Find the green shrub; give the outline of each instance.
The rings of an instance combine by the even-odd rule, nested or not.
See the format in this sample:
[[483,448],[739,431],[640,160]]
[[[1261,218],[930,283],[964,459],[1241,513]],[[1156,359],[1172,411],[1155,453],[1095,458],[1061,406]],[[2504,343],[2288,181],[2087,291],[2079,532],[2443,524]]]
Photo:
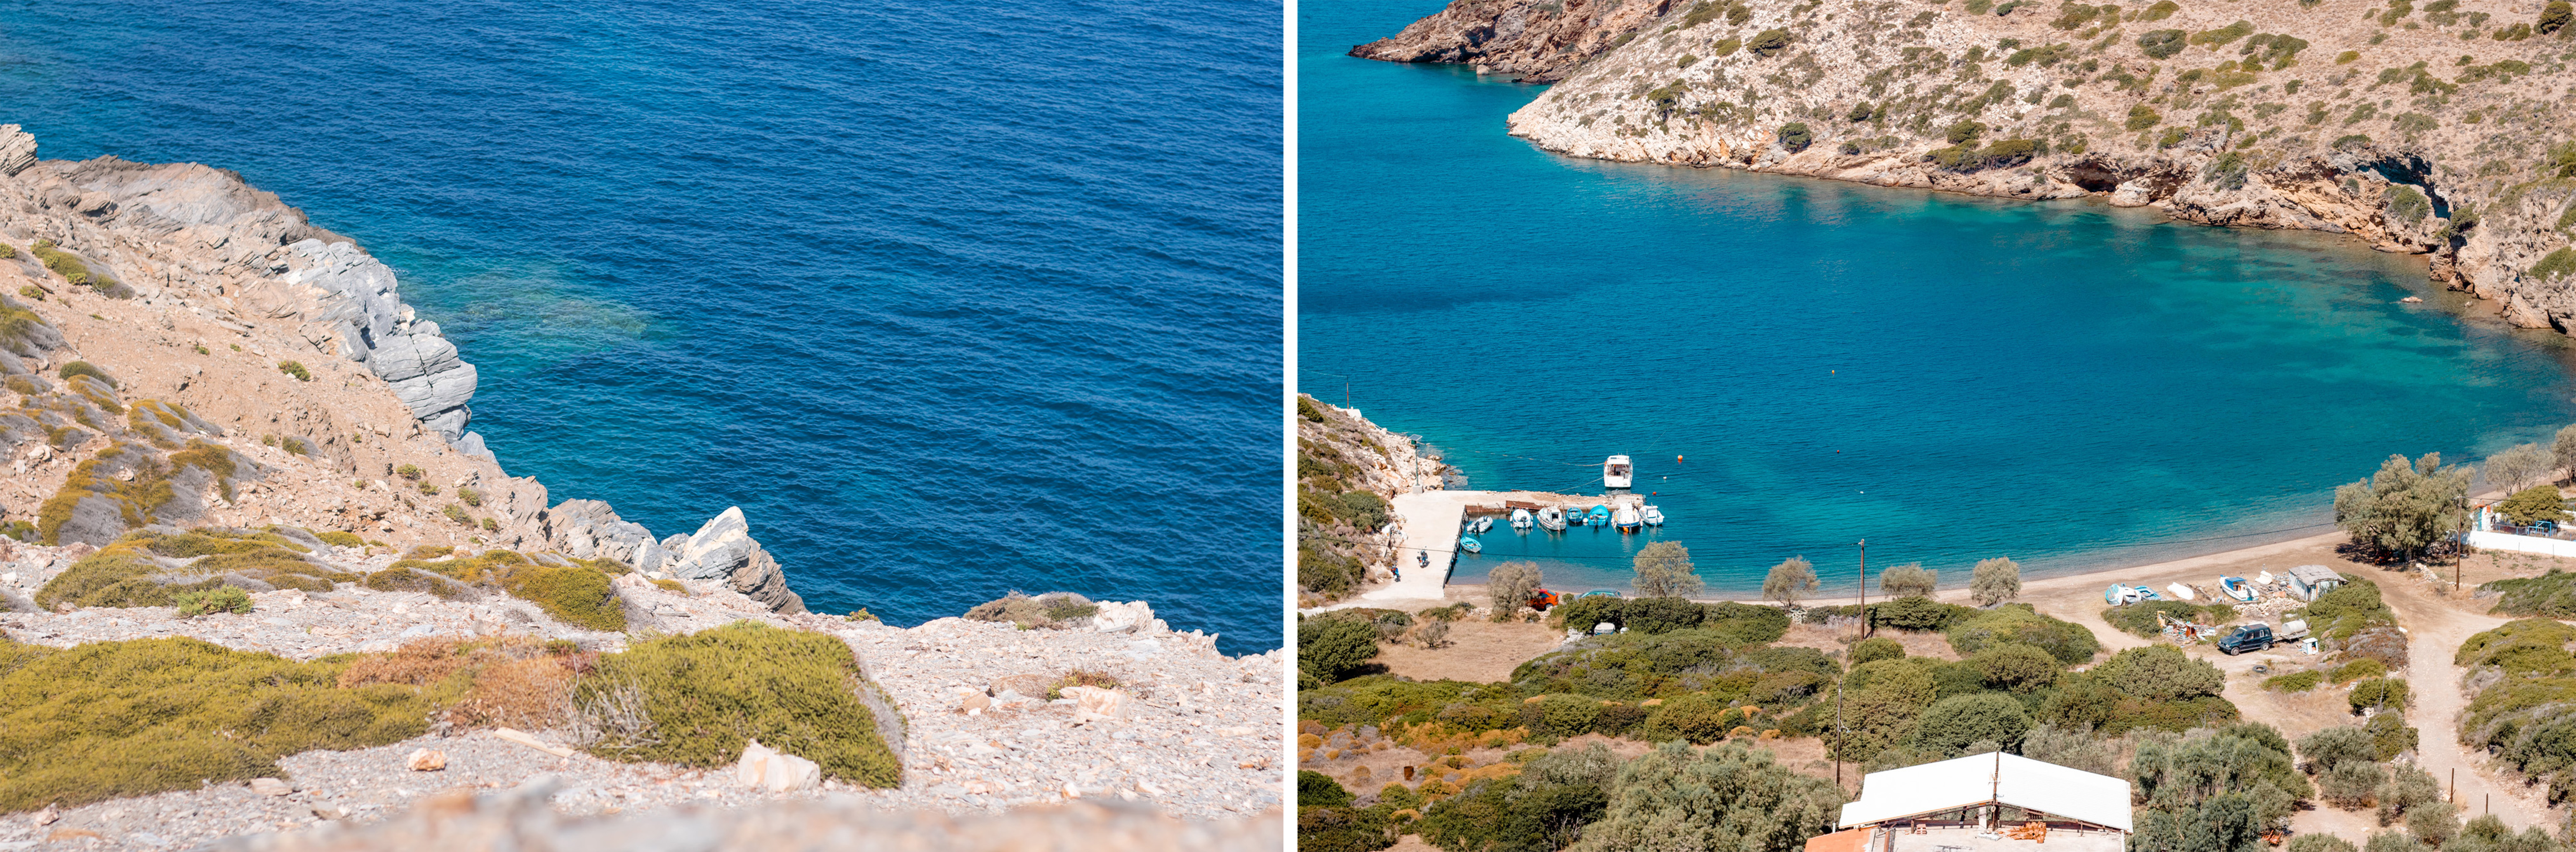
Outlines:
[[365,546],[365,542],[356,534],[345,531],[323,531],[315,534],[318,538],[327,543],[338,547],[361,548]]
[[1853,666],[1884,659],[1903,659],[1906,655],[1901,643],[1887,637],[1870,637],[1854,644],[1847,653],[1848,663]]
[[1605,849],[1730,849],[1765,852],[1786,852],[1800,848],[1803,838],[1830,832],[1846,796],[1828,781],[1803,775],[1775,762],[1771,752],[1731,745],[1699,751],[1678,743],[1665,743],[1621,768],[1609,789],[1603,818],[1583,827],[1583,843]]
[[237,587],[223,586],[200,592],[185,592],[175,595],[176,616],[186,618],[220,612],[246,615],[254,611],[253,603],[246,593]]
[[1377,629],[1367,622],[1355,618],[1306,618],[1298,627],[1298,668],[1328,684],[1352,675],[1375,658],[1379,652]]
[[1815,136],[1804,122],[1793,122],[1781,126],[1776,136],[1781,145],[1792,153],[1802,152],[1811,146]]
[[58,377],[67,380],[80,376],[87,376],[98,380],[112,389],[120,387],[119,383],[104,370],[86,361],[76,360],[66,363],[58,369]]
[[234,651],[195,639],[175,638],[89,643],[62,651],[0,639],[0,811],[27,811],[53,804],[69,807],[115,798],[200,789],[202,784],[281,776],[277,758],[313,749],[349,750],[390,744],[426,733],[431,711],[441,699],[461,693],[462,684],[445,682],[427,688],[382,684],[342,689],[336,684],[346,658],[296,664],[265,653]]
[[1726,701],[1708,693],[1695,693],[1668,700],[1654,710],[1645,722],[1644,732],[1648,738],[1658,740],[1680,739],[1703,745],[1725,738],[1730,730],[1742,724],[1745,717],[1741,711],[1729,705]]
[[1873,625],[1903,630],[1925,631],[1942,630],[1978,616],[1979,611],[1973,608],[1933,601],[1924,597],[1904,597],[1870,606],[1869,613]]
[[2386,666],[2376,659],[2360,659],[2345,664],[2336,668],[2333,672],[2331,678],[2335,683],[2340,684],[2368,678],[2383,677],[2387,672]]
[[2264,682],[2264,687],[2269,690],[2285,692],[2304,692],[2314,688],[2323,682],[2324,674],[2314,671],[2306,671],[2292,674],[2278,675],[2267,678]]
[[307,368],[298,361],[288,360],[279,362],[277,366],[280,371],[301,381],[311,382],[311,375]]
[[2148,57],[2162,59],[2170,57],[2184,49],[2186,45],[2186,33],[2178,29],[2160,29],[2146,32],[2136,39],[2135,43]]
[[2099,641],[2087,627],[2038,614],[2029,604],[2006,604],[1959,622],[1945,631],[1952,647],[1962,655],[1972,655],[1995,643],[2017,643],[2038,647],[2062,663],[2073,664],[2089,661],[2100,649]]
[[457,496],[466,506],[475,507],[481,506],[484,496],[482,492],[469,487],[462,487],[457,489]]
[[420,480],[424,475],[423,470],[412,464],[405,464],[395,468],[395,474],[403,479],[412,480]]
[[2552,251],[2530,269],[2528,274],[2535,278],[2554,279],[2576,275],[2576,249],[2563,246]]
[[874,788],[893,788],[902,784],[902,765],[887,743],[901,738],[905,723],[881,689],[868,678],[847,644],[832,635],[774,628],[752,622],[737,622],[693,635],[664,637],[639,642],[626,652],[600,657],[592,674],[577,683],[574,703],[586,713],[613,718],[606,710],[622,706],[641,709],[650,730],[613,730],[589,748],[593,754],[614,760],[665,762],[702,769],[734,765],[750,740],[818,763],[825,777]]
[[2196,32],[2189,37],[2189,44],[2215,46],[2229,43],[2253,33],[2254,27],[2249,21],[2240,20],[2226,27]]
[[103,273],[90,269],[78,257],[58,249],[53,241],[40,239],[32,245],[33,252],[47,269],[63,277],[68,283],[91,286],[104,294],[113,296],[120,291],[131,293],[128,289]]
[[2160,21],[2170,17],[2180,9],[2179,5],[2172,0],[2160,0],[2142,11],[2138,19],[2139,21],[2148,22]]
[[1348,807],[1355,798],[1348,790],[1328,775],[1310,770],[1300,770],[1297,774],[1297,807]]
[[2062,670],[2062,664],[2045,650],[2021,643],[2001,643],[1988,646],[1965,661],[1976,669],[1984,688],[2004,690],[2019,694],[2028,694],[2055,685]]
[[2373,716],[2362,728],[2371,739],[2374,759],[2383,762],[2394,759],[2402,753],[2415,750],[2419,746],[2420,734],[2419,729],[2405,725],[2402,714],[2394,712],[2384,712]]
[[2407,222],[2421,222],[2432,210],[2429,200],[2422,192],[2411,186],[2401,184],[2392,188],[2388,194],[2389,216]]
[[537,565],[514,571],[503,585],[512,595],[534,602],[558,620],[587,629],[606,632],[622,632],[626,627],[624,612],[606,575],[586,567]]
[[1981,693],[1942,699],[1923,711],[1917,724],[1916,744],[1919,748],[1941,755],[1954,755],[1975,742],[1995,742],[2008,751],[2018,751],[2023,738],[2033,724],[2022,703],[2008,696],[1994,693]]
[[2576,20],[2576,8],[2572,8],[2568,0],[2553,0],[2546,4],[2538,19],[2535,31],[2543,35],[2555,33],[2566,27],[2572,20]]
[[2144,104],[2139,104],[2132,107],[2128,115],[2125,126],[2129,131],[2142,131],[2153,127],[2162,122],[2162,116],[2152,108]]
[[1783,29],[1770,29],[1761,32],[1745,43],[1745,47],[1757,55],[1765,57],[1775,56],[1786,49],[1791,44],[1791,36]]
[[450,503],[442,508],[442,514],[453,522],[470,525],[472,520],[464,508],[456,503]]
[[2402,710],[2406,707],[2409,696],[2406,682],[2402,679],[2392,678],[2378,678],[2358,682],[2352,688],[2348,696],[2348,702],[2355,715],[2374,707],[2389,710]]

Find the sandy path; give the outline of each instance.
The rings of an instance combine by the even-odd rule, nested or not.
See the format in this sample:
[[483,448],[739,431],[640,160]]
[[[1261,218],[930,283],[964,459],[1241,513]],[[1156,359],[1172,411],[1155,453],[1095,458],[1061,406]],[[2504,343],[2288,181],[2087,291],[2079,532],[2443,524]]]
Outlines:
[[2456,651],[2469,636],[2504,624],[2508,619],[2466,611],[2411,577],[2390,576],[2380,580],[2383,598],[2409,631],[2409,681],[2417,697],[2408,718],[2422,733],[2417,763],[2448,787],[2456,769],[2458,802],[2464,819],[2475,817],[2489,808],[2516,832],[2533,825],[2555,828],[2556,824],[2538,789],[2487,769],[2487,762],[2459,744],[2457,722],[2467,702],[2460,686],[2461,670],[2452,662]]

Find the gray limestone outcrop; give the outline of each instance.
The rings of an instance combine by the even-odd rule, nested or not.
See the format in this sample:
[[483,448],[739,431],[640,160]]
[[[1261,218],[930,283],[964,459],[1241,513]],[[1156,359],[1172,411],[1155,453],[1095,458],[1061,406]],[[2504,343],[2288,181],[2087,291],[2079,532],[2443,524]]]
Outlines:
[[472,417],[468,404],[479,381],[474,365],[463,361],[435,323],[417,320],[414,311],[400,301],[394,271],[351,243],[306,239],[287,246],[301,263],[281,276],[285,281],[319,287],[328,293],[319,320],[336,324],[340,332],[339,351],[343,357],[366,364],[372,373],[387,381],[415,418],[464,453],[488,455],[479,436],[466,430]]
[[781,566],[750,535],[747,521],[740,507],[732,507],[707,522],[693,535],[675,535],[657,542],[643,525],[621,519],[607,503],[594,500],[569,500],[542,513],[539,522],[543,541],[576,558],[606,558],[621,562],[644,574],[673,576],[694,580],[724,580],[730,588],[783,613],[805,612],[801,597],[789,588]]
[[801,597],[789,589],[780,567],[749,533],[747,521],[740,507],[732,507],[705,523],[694,535],[672,548],[668,572],[687,579],[725,579],[732,589],[783,612],[805,612]]
[[0,124],[0,175],[14,176],[36,162],[36,142],[33,136],[25,132],[17,124]]

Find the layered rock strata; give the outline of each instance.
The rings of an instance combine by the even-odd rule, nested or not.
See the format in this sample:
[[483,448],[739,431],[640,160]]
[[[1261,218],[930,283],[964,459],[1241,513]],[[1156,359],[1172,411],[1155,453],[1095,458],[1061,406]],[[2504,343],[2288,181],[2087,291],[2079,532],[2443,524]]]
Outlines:
[[[102,546],[141,524],[297,525],[350,532],[398,546],[466,544],[614,559],[644,573],[671,576],[662,542],[600,501],[574,500],[549,508],[548,490],[533,478],[508,476],[469,424],[476,373],[437,326],[402,302],[393,270],[232,172],[195,164],[139,164],[108,157],[82,162],[36,160],[36,141],[13,124],[0,127],[0,246],[0,312],[25,312],[0,334],[0,374],[29,376],[32,386],[12,387],[24,424],[0,413],[0,450],[16,461],[0,478],[0,518],[36,519],[51,542]],[[709,522],[726,544],[689,567],[691,579],[718,579],[782,612],[804,610],[777,563],[751,539],[739,508]],[[103,483],[157,466],[173,468],[174,497],[150,507],[120,505]],[[187,441],[222,447],[236,472],[221,476],[173,459]],[[69,500],[58,525],[40,509],[77,479],[100,493]],[[95,366],[109,376],[86,385],[55,373],[74,361]],[[126,416],[127,407],[151,407],[168,425]]]
[[[2267,0],[2119,5],[2029,2],[1932,4],[1842,0],[1673,4],[1509,117],[1508,131],[1554,153],[1630,162],[1733,168],[2033,200],[2098,196],[2117,206],[2149,206],[2181,220],[2223,226],[2306,229],[2351,234],[2382,251],[2428,254],[2431,280],[2487,298],[2513,323],[2576,333],[2576,213],[2576,121],[2565,108],[2576,28],[2552,23],[2542,3],[2451,0],[2426,5],[2372,0]],[[1539,15],[1553,4],[1459,2],[1415,27],[1465,32]],[[1382,58],[1471,61],[1469,54],[1376,52]]]

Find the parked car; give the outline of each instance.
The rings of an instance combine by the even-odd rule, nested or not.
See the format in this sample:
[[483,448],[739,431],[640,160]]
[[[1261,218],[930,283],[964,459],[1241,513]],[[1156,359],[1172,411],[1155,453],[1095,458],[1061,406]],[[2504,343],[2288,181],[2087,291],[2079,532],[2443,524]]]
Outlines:
[[2268,650],[2276,641],[2272,629],[2267,624],[2250,624],[2237,627],[2217,641],[2216,646],[2223,653],[2231,655],[2252,651]]
[[1542,587],[1533,591],[1526,604],[1533,610],[1544,611],[1560,602],[1558,594]]

